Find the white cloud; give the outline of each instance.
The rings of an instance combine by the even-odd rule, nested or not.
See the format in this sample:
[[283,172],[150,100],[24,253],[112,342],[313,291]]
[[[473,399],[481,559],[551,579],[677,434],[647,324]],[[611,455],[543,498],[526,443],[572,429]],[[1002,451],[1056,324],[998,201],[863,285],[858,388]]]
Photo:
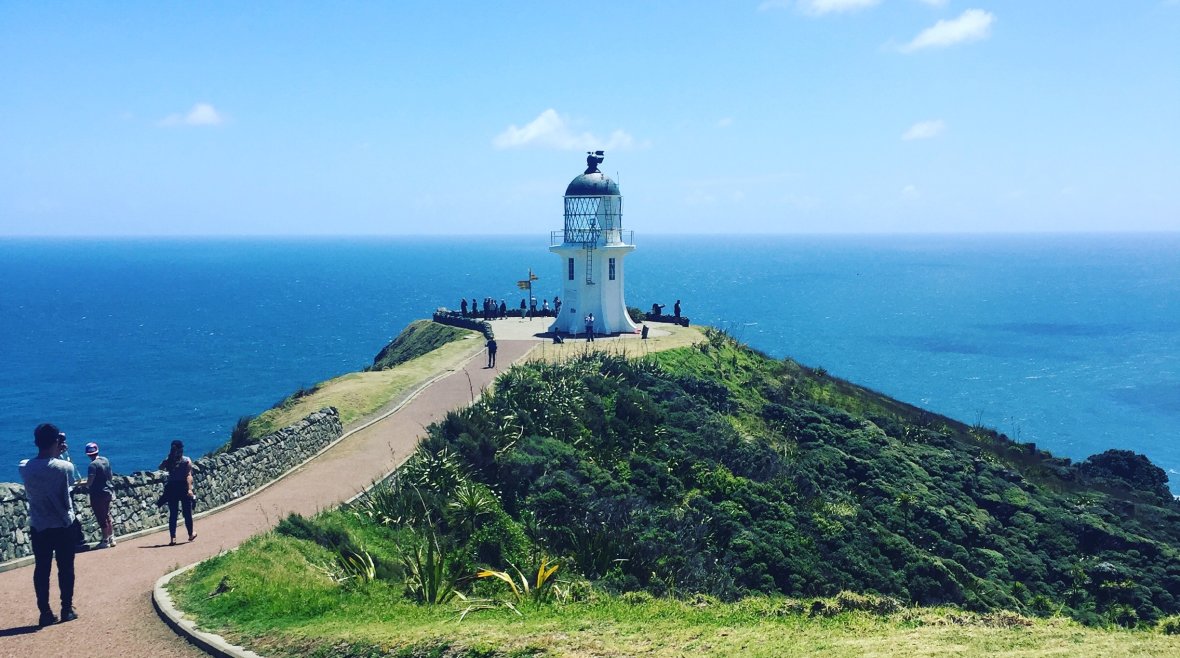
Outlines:
[[916,123],[903,133],[901,138],[906,141],[920,139],[927,139],[936,137],[943,133],[946,127],[944,120],[929,120]]
[[912,52],[926,48],[945,47],[961,43],[986,39],[990,34],[990,30],[995,18],[993,14],[979,9],[969,9],[957,18],[948,20],[940,20],[920,33],[910,42],[901,47],[902,52]]
[[796,5],[804,14],[817,15],[854,11],[878,5],[882,0],[764,0],[758,7],[759,11],[764,11],[778,9],[786,9]]
[[800,0],[799,4],[802,10],[806,13],[814,15],[821,15],[831,13],[838,13],[856,11],[872,7],[880,3],[880,0]]
[[226,118],[209,103],[197,103],[186,114],[172,114],[159,121],[159,125],[166,126],[176,126],[180,125],[195,126],[214,126],[223,124]]
[[544,111],[534,120],[522,127],[511,125],[493,139],[493,145],[499,149],[519,148],[531,146],[564,150],[592,150],[599,149],[610,150],[631,148],[634,144],[633,136],[623,131],[615,130],[605,141],[588,132],[576,133],[570,126],[568,121],[552,108]]

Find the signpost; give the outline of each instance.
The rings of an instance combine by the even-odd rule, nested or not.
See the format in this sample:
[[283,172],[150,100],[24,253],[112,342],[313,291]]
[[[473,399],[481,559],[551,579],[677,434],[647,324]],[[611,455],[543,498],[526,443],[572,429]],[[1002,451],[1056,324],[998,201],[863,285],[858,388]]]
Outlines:
[[518,288],[528,291],[528,307],[531,318],[532,313],[536,306],[535,300],[532,289],[532,282],[538,280],[538,276],[532,272],[530,267],[528,271],[528,275],[527,279],[518,281]]

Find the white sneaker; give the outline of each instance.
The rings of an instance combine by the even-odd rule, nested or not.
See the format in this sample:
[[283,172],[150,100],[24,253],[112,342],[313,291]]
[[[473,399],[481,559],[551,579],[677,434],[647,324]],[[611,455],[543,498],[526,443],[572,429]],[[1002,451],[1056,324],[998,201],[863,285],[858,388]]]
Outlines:
[[108,543],[109,547],[113,547],[112,548],[116,546],[116,539],[112,536],[111,538],[110,536]]

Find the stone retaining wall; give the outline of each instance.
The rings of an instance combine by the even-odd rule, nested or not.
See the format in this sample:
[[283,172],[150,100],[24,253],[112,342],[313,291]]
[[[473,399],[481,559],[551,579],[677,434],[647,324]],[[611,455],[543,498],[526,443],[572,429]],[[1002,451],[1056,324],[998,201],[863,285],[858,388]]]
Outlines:
[[[232,452],[205,456],[194,461],[195,512],[205,511],[227,503],[267,484],[299,465],[343,435],[343,428],[336,408],[329,407],[311,414],[298,422],[264,437],[257,443]],[[116,537],[167,524],[167,507],[156,507],[156,501],[162,492],[167,473],[161,471],[141,471],[126,475],[115,475],[112,479],[113,501],[111,511]],[[22,484],[0,483],[0,563],[31,554],[25,490]],[[86,493],[74,493],[74,504],[90,542],[101,539]],[[85,475],[86,463],[77,463],[81,475]]]

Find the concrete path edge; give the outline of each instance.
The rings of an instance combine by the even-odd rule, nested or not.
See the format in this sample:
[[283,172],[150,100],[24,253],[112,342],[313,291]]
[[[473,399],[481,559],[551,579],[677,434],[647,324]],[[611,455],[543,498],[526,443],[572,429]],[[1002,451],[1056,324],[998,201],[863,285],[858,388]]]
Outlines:
[[162,620],[178,635],[208,654],[217,658],[264,658],[252,651],[230,643],[221,636],[198,629],[195,622],[186,618],[173,604],[171,596],[165,587],[173,578],[198,566],[202,562],[197,562],[178,569],[159,578],[154,585],[152,596],[153,606]]

